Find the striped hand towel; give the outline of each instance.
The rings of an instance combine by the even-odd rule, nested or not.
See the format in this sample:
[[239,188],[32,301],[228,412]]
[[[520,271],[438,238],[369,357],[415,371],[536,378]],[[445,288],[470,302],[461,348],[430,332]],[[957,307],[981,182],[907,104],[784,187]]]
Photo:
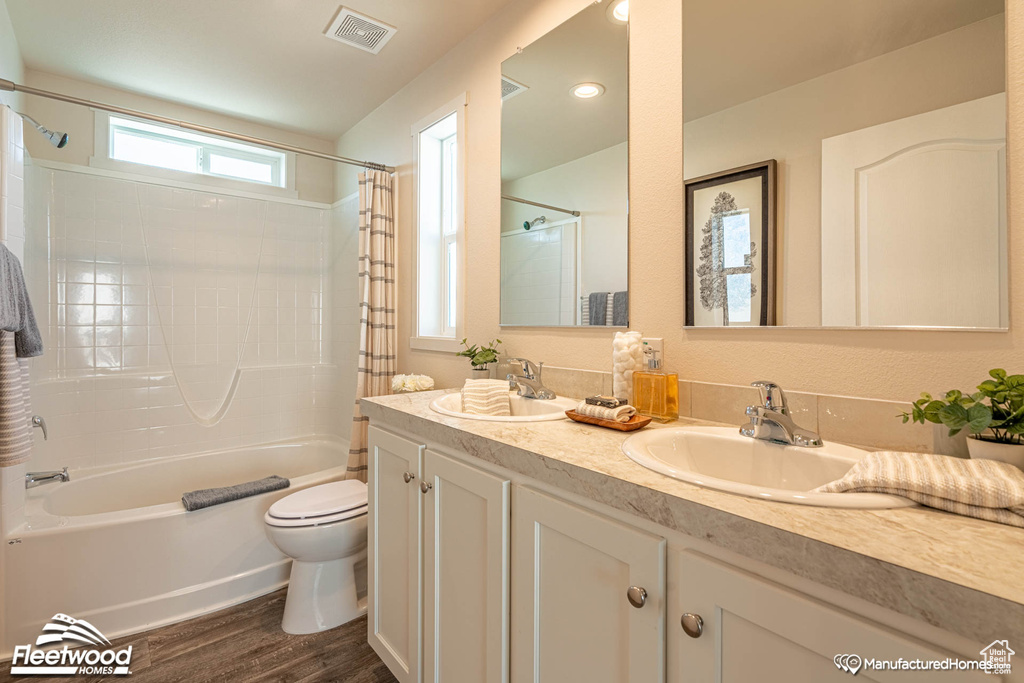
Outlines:
[[575,407],[575,412],[581,415],[618,422],[628,422],[636,413],[636,409],[632,406],[627,404],[612,408],[597,405],[587,404],[586,401],[582,401]]
[[902,496],[926,506],[936,508],[957,514],[1024,528],[1024,472],[1010,464],[985,459],[964,459],[940,455],[888,452],[877,452],[870,454],[857,464],[842,478],[820,487],[815,491],[831,493],[854,492],[877,492]]
[[461,390],[463,411],[472,414],[495,416],[510,416],[509,383],[503,380],[482,379],[478,380],[468,379]]
[[29,376],[27,359],[19,359],[16,355],[15,332],[0,331],[0,467],[13,466],[27,461],[31,454],[32,443],[31,426],[31,412],[29,398]]

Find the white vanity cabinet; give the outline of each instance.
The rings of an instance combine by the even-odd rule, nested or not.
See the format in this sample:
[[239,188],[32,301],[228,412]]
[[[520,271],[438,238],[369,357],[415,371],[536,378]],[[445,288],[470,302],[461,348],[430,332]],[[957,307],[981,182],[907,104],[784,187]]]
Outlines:
[[[898,660],[946,660],[950,653],[824,602],[692,551],[674,552],[672,570],[678,578],[678,586],[673,592],[669,614],[670,680],[681,683],[749,683],[823,683],[856,680],[885,682],[889,681],[1002,681],[1003,677],[978,671],[876,671],[863,666],[863,659]],[[853,671],[840,670],[835,661],[836,655],[856,655],[843,662],[855,666]]]
[[512,678],[514,683],[561,681],[619,681],[633,683],[656,683],[664,680],[665,568],[665,539],[633,528],[588,510],[519,485],[514,490],[513,520],[512,623]]
[[508,617],[509,481],[390,432],[371,426],[369,444],[369,606],[368,634],[370,644],[401,683],[424,683],[485,681],[506,682],[508,669]]
[[[532,479],[371,426],[369,464],[369,641],[401,683],[544,683],[572,681],[619,683],[825,683],[851,680],[851,674],[836,667],[835,655],[846,654],[882,660],[978,659],[982,646],[912,619],[736,555],[726,554],[701,540],[554,489]],[[924,672],[860,669],[854,681],[1020,681],[1022,677],[990,675],[979,671]]]
[[368,517],[368,637],[371,646],[401,683],[418,683],[420,671],[420,599],[420,482],[419,475],[424,446],[375,427],[369,427]]

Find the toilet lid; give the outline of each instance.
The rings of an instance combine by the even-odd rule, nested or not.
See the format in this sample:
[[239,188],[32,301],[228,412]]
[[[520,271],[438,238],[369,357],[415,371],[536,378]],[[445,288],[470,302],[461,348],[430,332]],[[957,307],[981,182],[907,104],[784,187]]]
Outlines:
[[367,489],[366,484],[357,480],[345,480],[311,487],[286,496],[273,504],[267,513],[269,517],[282,520],[299,520],[332,516],[339,516],[343,513],[364,509],[367,505]]
[[264,521],[269,526],[285,528],[306,527],[318,527],[366,516],[369,507],[364,506],[342,512],[319,516],[293,519],[282,519],[271,516],[269,511],[265,514]]

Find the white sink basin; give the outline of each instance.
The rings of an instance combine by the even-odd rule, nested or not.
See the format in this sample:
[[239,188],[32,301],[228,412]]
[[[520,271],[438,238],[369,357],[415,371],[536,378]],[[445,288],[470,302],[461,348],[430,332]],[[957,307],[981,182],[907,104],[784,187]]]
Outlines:
[[430,402],[430,408],[441,414],[468,419],[497,422],[535,422],[567,419],[564,412],[575,407],[579,401],[560,397],[548,400],[525,398],[518,395],[514,392],[510,392],[510,416],[491,416],[466,413],[462,411],[461,392],[452,392],[439,397]]
[[775,444],[742,436],[736,428],[692,426],[644,431],[626,439],[621,448],[630,459],[651,470],[698,486],[766,500],[824,507],[871,509],[910,507],[917,504],[902,497],[876,493],[814,493],[813,489],[843,476],[867,452],[856,448],[828,443],[819,449]]

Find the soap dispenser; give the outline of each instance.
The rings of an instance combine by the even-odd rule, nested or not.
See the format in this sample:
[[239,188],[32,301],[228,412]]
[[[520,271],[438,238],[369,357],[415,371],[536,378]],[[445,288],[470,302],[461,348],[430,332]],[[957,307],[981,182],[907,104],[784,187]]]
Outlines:
[[679,414],[678,377],[677,373],[666,373],[661,368],[661,361],[656,350],[651,348],[645,343],[643,351],[646,359],[646,369],[633,372],[633,405],[640,414],[650,417],[659,422],[667,422],[678,419]]

